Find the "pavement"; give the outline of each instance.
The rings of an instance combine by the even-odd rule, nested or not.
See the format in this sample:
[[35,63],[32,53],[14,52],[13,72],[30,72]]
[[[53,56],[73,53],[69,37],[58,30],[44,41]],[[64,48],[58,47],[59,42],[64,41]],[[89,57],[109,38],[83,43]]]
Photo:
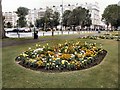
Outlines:
[[[55,37],[53,38],[42,38],[44,37],[40,38],[40,37],[37,39],[30,38],[28,39],[29,38],[19,39],[17,38],[13,39],[9,38],[11,39],[7,38],[2,40],[2,46],[1,47],[13,46],[18,45],[26,44],[31,43],[44,42],[52,40],[55,40],[59,39]],[[100,35],[96,32],[91,32],[93,33],[84,33],[78,34],[66,35],[62,35],[58,38],[60,39],[64,39],[67,38],[72,39],[81,37],[89,35],[93,35],[91,36],[96,35]],[[47,37],[51,37],[53,36],[49,36]],[[0,40],[0,42],[1,42],[1,41]]]

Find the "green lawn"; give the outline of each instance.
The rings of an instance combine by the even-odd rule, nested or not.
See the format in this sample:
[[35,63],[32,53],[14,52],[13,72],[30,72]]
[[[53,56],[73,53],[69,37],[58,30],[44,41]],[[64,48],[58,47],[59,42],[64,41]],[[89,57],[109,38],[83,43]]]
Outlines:
[[[107,55],[106,56],[102,62],[98,65],[94,67],[84,70],[75,71],[56,73],[52,73],[37,71],[30,70],[22,67],[16,64],[15,59],[15,57],[19,55],[22,52],[26,50],[30,47],[34,47],[35,43],[20,45],[16,46],[12,46],[4,47],[2,52],[2,65],[3,73],[2,79],[3,87],[6,88],[117,88],[118,86],[118,42],[114,40],[93,40],[81,39],[66,38],[62,38],[62,36],[54,36],[55,39],[54,40],[50,40],[43,42],[38,42],[39,44],[44,45],[47,43],[49,43],[49,45],[55,45],[58,43],[64,43],[66,39],[67,39],[70,41],[76,41],[81,40],[79,41],[95,42],[98,44],[103,44],[103,48],[108,51]],[[50,37],[46,37],[44,38],[48,38]]]

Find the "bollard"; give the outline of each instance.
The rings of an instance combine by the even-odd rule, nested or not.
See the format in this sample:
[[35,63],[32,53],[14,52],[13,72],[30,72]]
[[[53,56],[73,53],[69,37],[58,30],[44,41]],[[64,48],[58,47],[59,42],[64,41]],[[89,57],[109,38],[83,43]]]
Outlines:
[[68,30],[68,34],[69,36],[69,32]]
[[54,36],[54,31],[52,29],[52,36]]
[[44,37],[44,33],[43,31],[43,35]]
[[59,31],[58,34],[59,36]]

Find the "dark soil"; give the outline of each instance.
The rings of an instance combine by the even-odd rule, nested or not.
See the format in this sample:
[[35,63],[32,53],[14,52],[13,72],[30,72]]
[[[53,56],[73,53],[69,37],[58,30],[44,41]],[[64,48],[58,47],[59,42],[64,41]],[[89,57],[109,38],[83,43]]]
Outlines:
[[[96,57],[94,62],[86,65],[86,66],[83,67],[78,70],[82,70],[90,68],[97,65],[101,63],[105,56],[106,56],[107,52],[106,50],[103,50],[99,53],[98,53],[97,57]],[[44,67],[40,68],[36,68],[28,67],[20,63],[17,63],[20,65],[26,68],[30,68],[28,69],[39,71],[51,73],[57,72],[58,73],[63,72],[74,71],[78,71],[76,70],[69,70],[65,69],[61,70],[56,69],[50,70],[46,70]]]

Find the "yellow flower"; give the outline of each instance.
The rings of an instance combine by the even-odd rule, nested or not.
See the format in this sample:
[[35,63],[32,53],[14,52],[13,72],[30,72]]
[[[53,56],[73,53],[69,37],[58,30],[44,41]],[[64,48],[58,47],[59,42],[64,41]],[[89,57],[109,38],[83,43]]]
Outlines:
[[45,46],[42,47],[45,48]]
[[56,58],[53,58],[53,60],[56,60]]
[[82,54],[77,54],[78,58],[81,58],[82,56]]
[[65,49],[65,53],[67,53],[67,49]]
[[28,55],[24,53],[22,55],[25,57],[29,56]]
[[76,62],[72,61],[72,65],[73,64]]
[[53,55],[54,55],[54,53],[50,51],[48,51],[48,54]]
[[59,44],[60,47],[63,45]]
[[36,61],[37,60],[31,59],[28,61],[32,63]]
[[36,44],[36,48],[37,47],[40,45]]
[[38,66],[42,66],[43,64],[43,62],[41,60],[36,63]]
[[27,48],[30,50],[31,50],[31,47]]
[[61,60],[63,61],[60,63],[65,64],[65,60]]
[[68,59],[72,56],[69,54],[62,54],[61,58],[64,59]]

